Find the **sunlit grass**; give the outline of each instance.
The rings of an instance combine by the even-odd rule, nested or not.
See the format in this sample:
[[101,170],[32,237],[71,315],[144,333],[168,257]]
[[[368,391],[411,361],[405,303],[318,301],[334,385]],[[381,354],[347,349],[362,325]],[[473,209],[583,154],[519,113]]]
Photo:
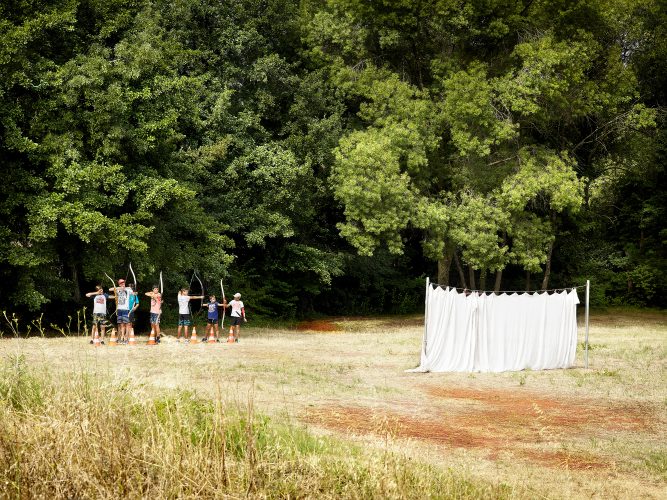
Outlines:
[[252,399],[243,406],[233,406],[219,399],[201,398],[188,391],[175,391],[158,397],[146,395],[132,380],[117,383],[82,372],[52,379],[33,373],[26,365],[23,356],[5,362],[0,383],[0,479],[5,496],[12,497],[96,498],[141,497],[165,498],[239,496],[270,498],[510,498],[512,491],[507,486],[486,484],[394,453],[368,450],[333,438],[313,435],[302,426],[278,422],[255,411]]
[[[465,482],[475,494],[528,498],[545,491],[552,497],[628,496],[655,497],[667,486],[664,463],[667,424],[667,315],[651,310],[645,318],[638,312],[613,311],[591,315],[589,369],[584,369],[582,322],[579,332],[576,366],[572,369],[493,374],[406,374],[405,370],[418,365],[423,329],[419,316],[392,318],[333,318],[338,331],[324,332],[243,325],[240,344],[180,345],[168,337],[159,347],[140,346],[93,349],[84,337],[43,338],[7,335],[0,343],[0,356],[13,360],[22,359],[23,390],[0,392],[0,396],[14,412],[41,399],[49,407],[54,391],[69,390],[63,380],[73,377],[114,401],[129,393],[131,407],[141,422],[155,420],[154,432],[166,425],[157,417],[146,414],[150,402],[164,413],[192,399],[205,409],[183,419],[207,420],[218,406],[227,414],[246,415],[250,401],[254,414],[271,429],[282,429],[301,445],[279,457],[264,455],[272,472],[262,481],[273,482],[285,471],[270,461],[307,461],[296,469],[316,479],[296,479],[277,489],[286,496],[341,496],[354,497],[411,496],[400,489],[369,489],[377,468],[386,469],[380,458],[389,452],[393,460],[414,462],[420,472],[400,472],[409,476],[436,473]],[[367,431],[305,423],[308,412],[329,407],[369,410],[380,418],[386,414],[446,423],[463,412],[481,420],[478,427],[454,428],[453,433],[485,432],[492,438],[498,433],[498,420],[484,417],[487,406],[475,400],[431,398],[424,389],[437,388],[493,391],[536,398],[529,416],[538,430],[535,437],[519,418],[506,442],[485,447],[454,447],[427,438],[407,439],[398,434],[387,440]],[[594,425],[577,434],[568,434],[567,428],[541,422],[541,412],[549,416],[540,398],[577,403],[584,408],[612,408],[620,423],[599,429]],[[623,424],[627,412],[647,416],[647,428]],[[193,489],[181,490],[166,482],[162,491],[171,496],[194,496]],[[242,496],[248,484],[246,478],[231,489],[222,490],[225,495]],[[142,439],[150,427],[134,421],[131,439]],[[342,458],[349,454],[356,464],[350,470]],[[535,453],[541,460],[526,460],[521,453]],[[588,463],[606,465],[602,470],[586,469]],[[194,423],[195,437],[207,435]],[[264,488],[250,496],[271,496]],[[341,480],[349,486],[342,490],[332,482]],[[154,469],[140,468],[141,474],[156,474]],[[14,372],[7,372],[4,381],[16,377]],[[508,410],[507,422],[513,422],[512,410]],[[577,459],[585,464],[573,469]],[[196,446],[209,446],[201,439]],[[174,454],[168,460],[181,460]],[[230,453],[229,460],[240,460]]]

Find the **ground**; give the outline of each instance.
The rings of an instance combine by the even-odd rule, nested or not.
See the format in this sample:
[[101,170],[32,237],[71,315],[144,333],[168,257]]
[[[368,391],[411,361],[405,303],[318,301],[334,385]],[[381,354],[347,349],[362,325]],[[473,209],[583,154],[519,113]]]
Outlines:
[[[382,318],[337,318],[304,323],[293,329],[243,327],[239,344],[183,345],[168,337],[160,346],[145,346],[146,338],[141,336],[139,345],[93,348],[84,337],[5,339],[0,342],[0,355],[23,354],[32,366],[42,366],[53,375],[90,371],[122,381],[129,379],[140,382],[143,391],[158,392],[180,388],[206,396],[220,395],[231,403],[251,400],[256,408],[279,419],[305,425],[314,432],[338,436],[370,446],[387,447],[411,457],[455,470],[465,475],[511,486],[520,497],[533,497],[537,491],[545,497],[666,498],[667,484],[667,315],[657,312],[616,310],[594,313],[591,319],[589,369],[584,369],[583,350],[578,349],[575,369],[494,374],[442,373],[417,374],[404,371],[418,365],[423,325],[420,317]],[[584,330],[580,326],[579,337],[582,342]]]

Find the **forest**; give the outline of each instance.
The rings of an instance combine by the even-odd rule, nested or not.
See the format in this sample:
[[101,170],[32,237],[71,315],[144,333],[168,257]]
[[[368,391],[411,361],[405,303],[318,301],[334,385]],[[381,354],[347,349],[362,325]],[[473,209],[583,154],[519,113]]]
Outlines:
[[667,281],[667,126],[667,1],[657,0],[0,0],[0,305],[2,311],[59,318],[81,307],[96,284],[111,286],[105,275],[125,278],[131,263],[142,292],[164,277],[164,295],[174,303],[178,287],[191,283],[193,294],[219,292],[222,278],[228,295],[240,291],[252,316],[295,318],[318,314],[342,315],[408,313],[423,307],[425,277],[441,284],[480,290],[541,290],[581,285],[591,279],[591,304],[667,307],[662,287]]

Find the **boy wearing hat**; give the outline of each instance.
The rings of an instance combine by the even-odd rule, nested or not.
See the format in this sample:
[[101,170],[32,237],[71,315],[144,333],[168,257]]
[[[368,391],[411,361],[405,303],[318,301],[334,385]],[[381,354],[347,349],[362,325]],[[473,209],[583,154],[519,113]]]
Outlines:
[[[134,293],[132,289],[125,286],[125,280],[121,278],[118,281],[118,287],[116,288],[117,314],[117,320],[119,336],[119,343],[127,343],[127,339],[129,330],[130,318],[129,320],[130,304],[130,295]],[[113,291],[112,287],[109,291]]]
[[233,336],[235,342],[239,342],[240,326],[241,322],[247,322],[244,306],[243,302],[240,299],[242,295],[238,292],[234,294],[234,299],[225,306],[227,307],[231,307],[231,312],[230,316],[231,320],[230,332],[230,336]]

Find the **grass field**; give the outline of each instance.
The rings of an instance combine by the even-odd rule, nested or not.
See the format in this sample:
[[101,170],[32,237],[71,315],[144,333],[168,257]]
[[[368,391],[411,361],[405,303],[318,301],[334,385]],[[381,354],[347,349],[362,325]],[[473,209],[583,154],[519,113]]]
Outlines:
[[[575,369],[495,374],[417,374],[404,372],[418,364],[423,327],[421,318],[339,318],[302,324],[299,329],[243,328],[240,344],[182,345],[167,337],[160,346],[124,346],[93,348],[84,337],[52,338],[4,338],[0,343],[3,366],[0,465],[9,496],[24,497],[37,490],[63,497],[91,494],[101,497],[151,495],[171,496],[348,497],[665,498],[667,489],[667,314],[649,311],[609,310],[591,315],[589,369],[583,369],[583,351],[578,349]],[[131,456],[134,464],[147,462],[127,477],[121,465]],[[147,481],[145,476],[176,467],[166,478]],[[130,434],[113,434],[126,422],[134,422]],[[219,449],[228,450],[227,465],[220,466]],[[65,472],[44,472],[54,460]],[[46,484],[31,483],[28,474],[45,477]],[[208,466],[218,481],[195,471]],[[202,420],[211,421],[196,436]],[[172,463],[179,456],[183,467]],[[95,464],[104,471],[90,471]]]

